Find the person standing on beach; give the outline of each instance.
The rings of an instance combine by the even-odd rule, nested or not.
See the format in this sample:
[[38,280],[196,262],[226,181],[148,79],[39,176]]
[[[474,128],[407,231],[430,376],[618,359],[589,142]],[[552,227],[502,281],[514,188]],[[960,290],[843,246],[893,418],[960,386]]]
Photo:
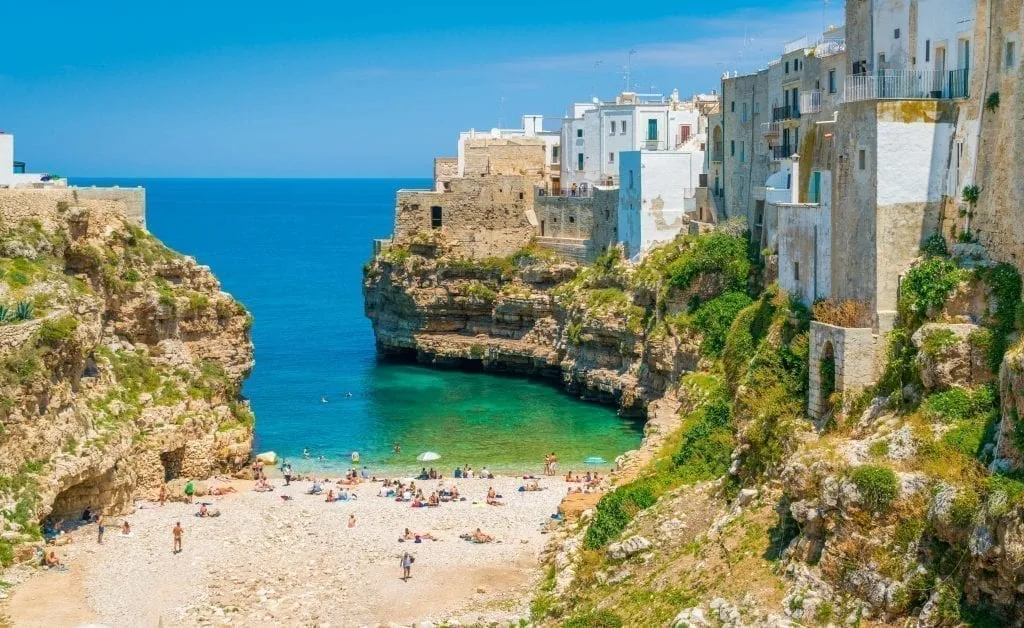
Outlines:
[[550,457],[550,461],[549,466],[551,475],[556,475],[557,473],[558,459],[555,452],[551,452]]
[[105,520],[104,516],[101,511],[97,518],[98,529],[98,533],[97,540],[98,544],[102,544],[105,527]]
[[403,581],[407,581],[411,576],[411,566],[415,559],[409,552],[405,552],[401,560],[401,565],[403,569]]
[[283,468],[283,473],[285,481],[285,486],[289,486],[292,476],[292,469],[290,463],[286,463]]
[[162,484],[159,491],[159,498],[158,496],[160,506],[164,506],[165,504],[167,492],[166,491],[166,485]]
[[183,529],[179,520],[172,530],[173,540],[173,553],[177,554],[182,551],[182,541]]

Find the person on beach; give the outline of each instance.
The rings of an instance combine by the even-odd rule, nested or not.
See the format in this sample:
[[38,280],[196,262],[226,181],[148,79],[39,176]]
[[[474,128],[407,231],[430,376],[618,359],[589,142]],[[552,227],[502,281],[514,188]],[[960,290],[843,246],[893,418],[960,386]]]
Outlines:
[[160,487],[158,498],[159,504],[161,507],[165,505],[167,494],[166,485],[162,484]]
[[97,518],[97,526],[98,524],[97,533],[97,543],[102,545],[105,528],[105,520],[104,516],[101,511]]
[[550,475],[557,475],[558,459],[555,452],[551,452],[550,457]]
[[330,489],[327,495],[325,500],[327,503],[331,503],[335,502],[335,497],[333,489]]
[[350,529],[355,527],[356,525],[356,518],[354,514],[350,514],[350,515],[347,526]]
[[415,559],[409,552],[405,552],[402,557],[400,563],[404,572],[402,577],[403,581],[407,581],[411,576],[411,567]]
[[489,505],[498,506],[502,506],[505,504],[498,500],[496,492],[493,487],[489,487],[486,499],[486,503]]
[[55,550],[51,548],[47,552],[44,559],[45,565],[48,568],[59,568],[63,566],[62,563]]
[[173,543],[173,549],[172,553],[176,554],[182,552],[182,541],[183,529],[179,520],[172,529]]
[[286,463],[282,468],[283,474],[285,481],[285,486],[289,486],[291,481],[292,475],[292,468],[290,463]]
[[351,455],[351,460],[354,465],[358,465],[360,461],[360,456],[358,451],[353,451]]
[[121,535],[127,537],[131,536],[131,528],[128,520],[124,520],[121,529]]
[[397,440],[394,444],[393,448],[393,452],[396,456],[397,455],[401,453],[401,446],[400,444]]
[[192,503],[193,496],[195,492],[195,487],[193,482],[190,478],[185,487],[184,492],[186,496],[186,502],[190,504]]

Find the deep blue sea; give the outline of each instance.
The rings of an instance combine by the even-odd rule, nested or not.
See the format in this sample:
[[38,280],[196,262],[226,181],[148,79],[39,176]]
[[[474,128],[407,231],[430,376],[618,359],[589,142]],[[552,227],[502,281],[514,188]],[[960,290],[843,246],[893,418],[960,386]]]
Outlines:
[[[519,470],[537,469],[545,452],[556,450],[567,468],[595,455],[609,460],[640,442],[640,425],[617,418],[612,410],[572,399],[549,384],[483,374],[433,370],[414,365],[377,362],[371,326],[363,314],[361,288],[363,264],[370,258],[372,238],[390,236],[396,189],[431,186],[430,180],[140,179],[71,179],[74,185],[143,185],[147,190],[148,230],[172,248],[210,266],[224,288],[253,312],[256,367],[243,388],[256,414],[256,451],[272,450],[304,466],[344,466],[354,450],[372,467],[417,468],[416,454],[429,449],[443,456],[437,465],[445,468],[460,464]],[[391,453],[395,441],[402,443],[401,455]],[[301,460],[307,447],[313,460]]]

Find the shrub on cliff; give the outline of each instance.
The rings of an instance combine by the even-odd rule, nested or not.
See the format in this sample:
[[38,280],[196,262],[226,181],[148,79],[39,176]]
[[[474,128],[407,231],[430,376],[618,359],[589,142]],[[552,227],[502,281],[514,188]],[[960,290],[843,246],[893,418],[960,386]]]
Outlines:
[[39,328],[39,340],[48,345],[55,346],[71,338],[78,327],[78,322],[76,318],[70,315],[64,315],[59,317],[46,319]]
[[931,257],[910,269],[901,283],[899,303],[900,313],[910,327],[917,327],[919,322],[925,317],[929,309],[940,309],[961,281],[967,278],[968,272],[958,267],[954,262],[942,257]]
[[726,336],[730,326],[738,313],[752,303],[752,299],[742,292],[731,291],[719,296],[700,305],[694,312],[690,320],[692,328],[699,332],[702,336],[701,350],[703,354],[713,357],[719,357],[724,349]]
[[871,465],[861,465],[852,471],[850,477],[860,493],[863,504],[868,509],[878,512],[888,509],[899,495],[899,480],[893,471],[886,467]]
[[750,269],[750,262],[747,255],[747,243],[743,238],[715,232],[694,238],[678,258],[668,264],[666,271],[670,286],[686,289],[699,275],[709,273],[720,273],[723,277],[726,290],[745,290]]
[[653,505],[657,499],[655,482],[650,478],[643,478],[621,486],[603,496],[599,502],[584,538],[584,544],[589,549],[599,549],[618,536],[637,513]]
[[728,470],[734,445],[734,436],[729,424],[730,410],[728,403],[723,399],[704,404],[684,419],[681,444],[678,451],[672,458],[675,473],[685,482],[695,482],[718,478]]
[[870,316],[868,305],[862,301],[852,300],[839,301],[831,298],[815,302],[812,307],[813,319],[830,325],[841,327],[854,328],[870,326]]

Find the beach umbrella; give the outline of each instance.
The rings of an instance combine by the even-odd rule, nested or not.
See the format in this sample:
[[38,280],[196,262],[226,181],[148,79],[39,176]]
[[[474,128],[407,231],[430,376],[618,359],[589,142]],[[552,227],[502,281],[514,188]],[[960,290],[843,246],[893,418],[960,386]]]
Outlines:
[[428,451],[420,454],[417,458],[418,461],[425,462],[434,461],[440,459],[440,456],[437,452]]

